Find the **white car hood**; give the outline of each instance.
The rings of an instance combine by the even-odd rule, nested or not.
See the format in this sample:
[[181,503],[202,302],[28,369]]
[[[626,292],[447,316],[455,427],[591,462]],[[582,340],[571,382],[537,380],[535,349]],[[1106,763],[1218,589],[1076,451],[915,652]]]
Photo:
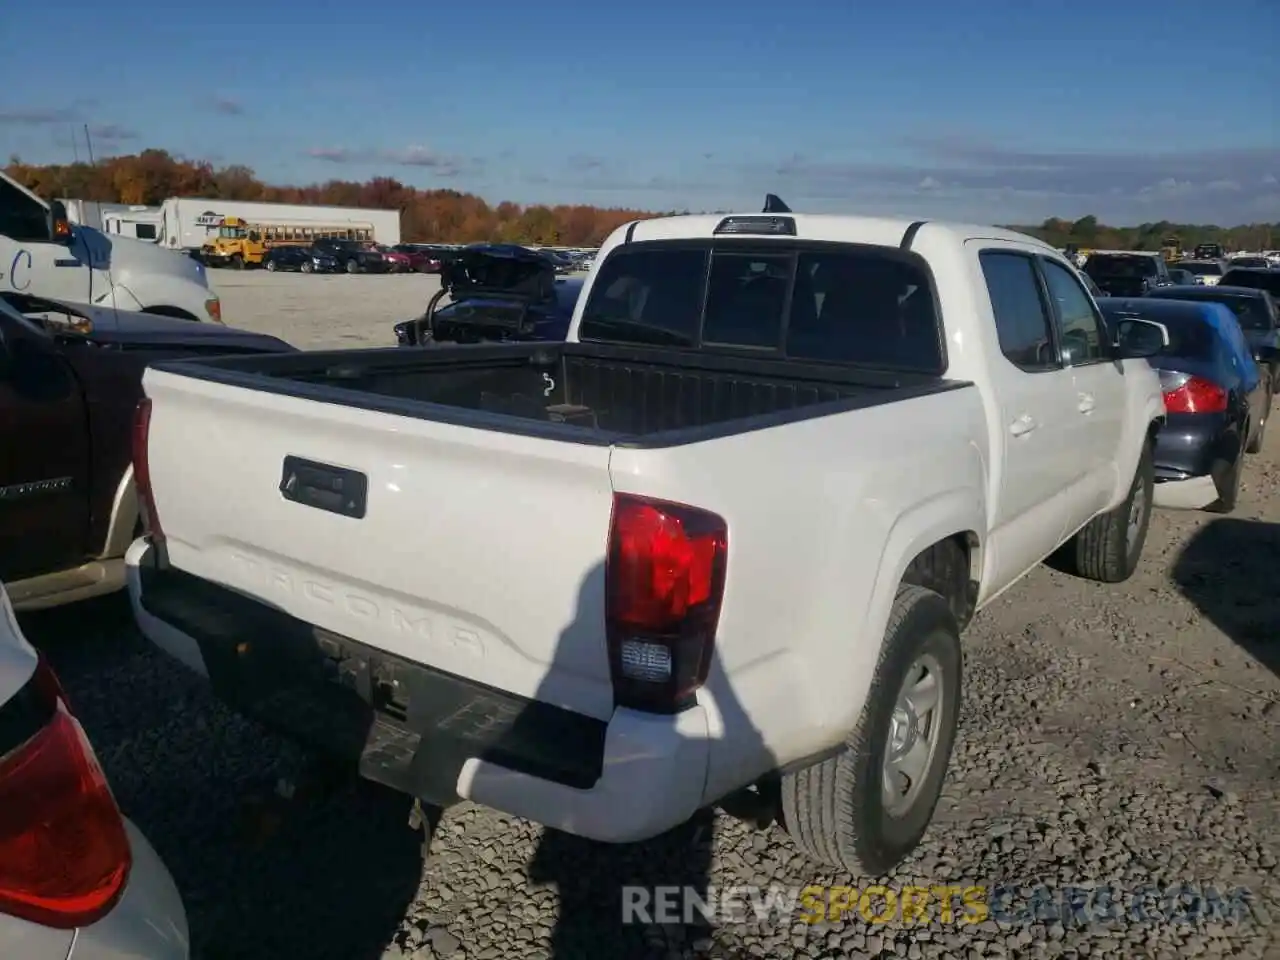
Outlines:
[[160,275],[189,280],[208,288],[208,277],[204,266],[186,254],[162,248],[153,243],[120,236],[108,235],[89,227],[76,226],[77,235],[92,250],[92,261],[107,263],[114,280],[128,284],[128,275],[135,272],[145,275]]

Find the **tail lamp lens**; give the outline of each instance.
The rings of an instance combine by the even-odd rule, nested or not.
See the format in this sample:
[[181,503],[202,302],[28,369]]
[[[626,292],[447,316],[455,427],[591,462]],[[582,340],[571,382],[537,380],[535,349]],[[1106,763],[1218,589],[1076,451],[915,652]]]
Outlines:
[[0,759],[0,911],[39,924],[64,930],[91,924],[109,912],[123,892],[131,866],[131,852],[122,817],[93,751],[81,727],[68,710],[60,685],[43,660],[28,687],[6,706],[42,711],[48,719],[36,733]]
[[607,565],[606,614],[612,676],[616,705],[652,712],[671,713],[682,709],[705,681],[710,666],[724,587],[727,550],[727,524],[713,513],[684,505],[621,494],[615,496]]

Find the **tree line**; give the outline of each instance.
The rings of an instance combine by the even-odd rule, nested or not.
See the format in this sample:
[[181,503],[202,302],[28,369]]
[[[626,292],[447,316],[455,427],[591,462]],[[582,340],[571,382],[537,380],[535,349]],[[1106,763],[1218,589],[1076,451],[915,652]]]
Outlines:
[[336,180],[308,186],[282,186],[263,183],[248,167],[237,165],[215,168],[211,163],[177,158],[162,150],[150,149],[137,154],[111,157],[93,164],[33,165],[13,157],[4,172],[40,196],[156,206],[171,197],[184,197],[401,210],[401,235],[406,242],[440,242],[465,243],[482,241],[571,246],[600,244],[616,227],[633,220],[664,215],[656,212],[582,205],[522,205],[506,201],[491,205],[477,195],[446,189],[424,190],[408,186],[391,177],[377,177],[365,182]]
[[1011,229],[1036,236],[1061,249],[1071,243],[1082,249],[1159,250],[1167,238],[1176,238],[1189,256],[1198,243],[1220,243],[1227,251],[1256,251],[1280,247],[1280,223],[1259,223],[1226,227],[1214,225],[1183,224],[1163,221],[1128,227],[1117,227],[1100,224],[1095,216],[1085,216],[1073,221],[1051,218],[1036,226],[1015,226]]
[[[58,197],[155,206],[171,196],[392,209],[402,212],[402,237],[409,242],[507,242],[543,245],[595,245],[624,222],[674,213],[577,205],[523,205],[507,201],[492,205],[477,195],[446,189],[423,190],[406,185],[391,177],[377,177],[365,182],[335,180],[308,186],[266,185],[247,166],[235,165],[215,168],[211,163],[178,158],[163,150],[149,149],[133,155],[111,157],[93,164],[35,165],[12,158],[5,172],[44,198]],[[1092,215],[1073,220],[1051,218],[1036,226],[1012,226],[1061,248],[1071,243],[1083,248],[1157,250],[1166,238],[1176,236],[1188,252],[1197,243],[1217,242],[1232,250],[1255,250],[1280,245],[1280,223],[1233,226],[1178,224],[1166,221],[1123,227],[1103,225]]]

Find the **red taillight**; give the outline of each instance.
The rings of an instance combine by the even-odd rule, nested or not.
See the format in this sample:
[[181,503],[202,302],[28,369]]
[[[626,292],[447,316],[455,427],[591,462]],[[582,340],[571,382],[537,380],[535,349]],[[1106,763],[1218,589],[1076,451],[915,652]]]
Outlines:
[[149,468],[149,431],[152,409],[152,400],[144,396],[139,402],[135,411],[133,426],[132,450],[133,475],[135,488],[143,513],[146,529],[154,542],[162,541],[164,537],[154,499]]
[[724,587],[727,552],[727,525],[722,518],[705,510],[618,493],[614,499],[606,575],[606,618],[611,671],[616,705],[652,712],[674,712],[683,708],[706,679],[710,665]]
[[91,924],[109,912],[123,892],[131,866],[131,852],[123,820],[99,764],[80,725],[69,712],[61,688],[51,670],[42,662],[31,682],[27,702],[50,713],[48,722],[24,743],[0,759],[0,911],[45,926],[68,929]]
[[1228,406],[1228,395],[1226,390],[1209,380],[1184,373],[1172,371],[1159,371],[1167,413],[1218,413],[1226,411]]

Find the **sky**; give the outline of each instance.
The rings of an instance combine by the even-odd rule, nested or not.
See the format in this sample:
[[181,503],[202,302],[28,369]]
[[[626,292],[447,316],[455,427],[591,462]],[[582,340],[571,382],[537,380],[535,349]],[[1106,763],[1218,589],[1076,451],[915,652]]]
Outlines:
[[1105,4],[1096,0],[914,0],[644,0],[640,3],[444,2],[335,3],[330,0],[263,0],[222,7],[155,0],[63,0],[55,4],[11,4],[0,15],[0,36],[31,38],[6,45],[0,64],[0,155],[42,164],[86,157],[85,124],[97,157],[155,146],[188,158],[249,166],[266,182],[290,185],[387,175],[414,186],[476,192],[492,203],[584,203],[654,210],[755,210],[772,191],[797,210],[1024,223],[1094,214],[1104,222],[1280,222],[1280,0],[1237,0],[1217,7],[1197,0]]

